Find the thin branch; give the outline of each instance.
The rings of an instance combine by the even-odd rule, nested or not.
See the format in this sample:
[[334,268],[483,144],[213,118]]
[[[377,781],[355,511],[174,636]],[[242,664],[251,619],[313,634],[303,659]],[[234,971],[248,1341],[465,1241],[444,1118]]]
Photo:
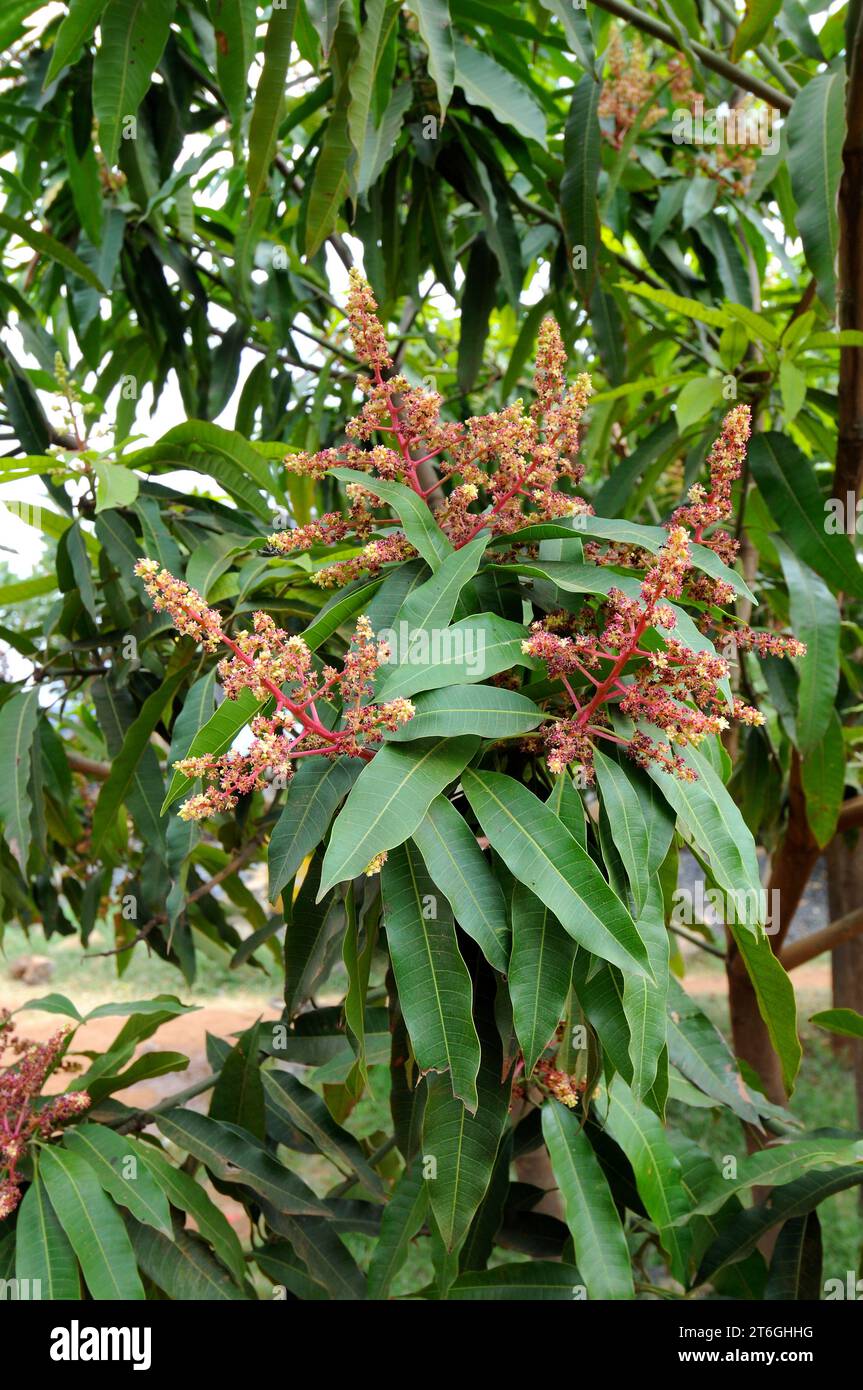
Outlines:
[[826,951],[831,951],[863,933],[863,907],[858,907],[825,927],[790,944],[781,954],[780,961],[786,971],[790,971],[811,960]]

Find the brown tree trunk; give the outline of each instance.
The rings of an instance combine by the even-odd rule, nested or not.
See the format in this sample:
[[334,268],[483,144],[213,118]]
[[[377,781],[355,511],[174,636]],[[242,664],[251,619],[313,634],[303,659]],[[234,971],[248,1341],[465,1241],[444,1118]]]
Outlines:
[[[829,903],[831,918],[842,916],[863,904],[863,839],[858,832],[836,837],[827,854]],[[833,1005],[863,1013],[863,937],[858,937],[836,947],[832,954]],[[834,1049],[854,1070],[858,1123],[863,1125],[863,1042],[832,1035]]]

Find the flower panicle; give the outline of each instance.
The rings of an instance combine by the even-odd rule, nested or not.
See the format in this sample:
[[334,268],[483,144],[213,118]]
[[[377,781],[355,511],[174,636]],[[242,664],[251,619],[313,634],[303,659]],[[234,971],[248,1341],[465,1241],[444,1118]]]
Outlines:
[[12,1214],[19,1205],[22,1181],[19,1169],[31,1141],[46,1140],[65,1123],[83,1113],[91,1103],[87,1091],[67,1091],[44,1104],[40,1104],[43,1087],[50,1073],[58,1069],[73,1070],[72,1065],[61,1060],[70,1028],[61,1028],[41,1043],[22,1038],[13,1032],[10,1012],[0,1009],[0,1061],[8,1051],[14,1058],[0,1069],[0,1221]]
[[[710,489],[695,485],[690,491],[688,505],[677,509],[668,525],[668,538],[656,555],[642,560],[647,570],[636,594],[612,587],[604,602],[578,616],[554,614],[534,624],[522,650],[544,663],[551,678],[560,680],[576,709],[542,728],[549,768],[556,773],[576,762],[592,782],[595,740],[604,738],[621,745],[639,766],[655,765],[684,781],[696,780],[696,773],[684,750],[698,747],[706,738],[723,734],[732,720],[754,727],[765,722],[756,708],[728,695],[729,664],[707,637],[698,651],[675,635],[679,625],[672,599],[694,596],[692,541],[699,541],[704,528],[726,518],[731,508],[731,485],[740,474],[750,429],[749,409],[743,405],[731,411],[709,456]],[[806,646],[791,636],[739,627],[731,629],[719,622],[717,635],[724,647],[755,651],[758,655],[801,657]],[[717,582],[724,596],[731,586],[710,577],[705,602],[717,603]],[[587,694],[575,692],[587,682]]]
[[[368,618],[360,616],[340,671],[328,665],[316,670],[311,650],[301,636],[287,633],[265,611],[254,612],[251,627],[226,635],[215,610],[207,609],[201,595],[148,560],[141,560],[135,568],[157,605],[170,613],[180,631],[197,638],[209,650],[216,638],[229,650],[216,667],[226,696],[236,701],[247,690],[259,701],[276,701],[273,713],[261,712],[250,722],[251,742],[243,749],[232,749],[222,754],[195,754],[175,762],[176,771],[203,785],[179,807],[179,817],[192,822],[235,809],[241,797],[264,789],[268,783],[286,786],[293,776],[297,758],[313,755],[369,758],[386,733],[394,732],[414,715],[414,705],[404,697],[381,703],[373,702],[375,673],[390,659],[388,644],[376,641]],[[318,706],[329,712],[323,718]]]

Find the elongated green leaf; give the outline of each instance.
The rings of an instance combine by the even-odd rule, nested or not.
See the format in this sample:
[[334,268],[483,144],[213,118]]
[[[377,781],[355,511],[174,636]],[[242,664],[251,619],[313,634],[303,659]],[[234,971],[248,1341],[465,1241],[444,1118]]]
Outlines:
[[259,1023],[243,1033],[222,1063],[221,1072],[213,1091],[209,1108],[209,1117],[237,1126],[263,1142],[265,1135],[265,1102],[259,1054]]
[[688,748],[683,755],[697,773],[697,781],[685,782],[651,764],[648,772],[693,839],[700,854],[705,857],[717,882],[725,892],[741,923],[753,931],[764,915],[761,886],[753,838],[740,813],[720,778],[702,754]]
[[378,480],[363,472],[339,467],[331,470],[333,476],[346,483],[359,484],[393,509],[399,517],[404,527],[408,539],[432,570],[436,570],[442,561],[454,552],[452,545],[438,525],[428,504],[409,488],[399,483]]
[[394,1279],[405,1262],[410,1242],[422,1225],[428,1203],[427,1185],[422,1173],[422,1163],[416,1161],[402,1174],[383,1212],[379,1237],[374,1248],[369,1268],[368,1296],[372,1299],[383,1299],[387,1297]]
[[295,876],[303,861],[322,841],[335,811],[354,783],[363,767],[362,760],[345,758],[333,762],[322,758],[307,759],[301,764],[289,786],[287,801],[270,839],[268,854],[270,900],[274,901],[287,883]]
[[105,1193],[89,1163],[81,1156],[56,1147],[43,1149],[40,1159],[40,1170],[51,1204],[77,1256],[90,1294],[96,1300],[143,1300],[146,1295],[137,1272],[134,1254],[121,1218],[112,1202]]
[[72,1128],[64,1135],[64,1147],[85,1159],[92,1169],[104,1190],[120,1205],[128,1209],[137,1220],[160,1230],[170,1238],[172,1231],[168,1202],[148,1170],[140,1168],[135,1152],[122,1136],[102,1125],[84,1124]]
[[0,756],[6,772],[0,787],[0,818],[6,838],[13,848],[21,868],[25,873],[31,840],[30,818],[32,806],[29,789],[31,762],[31,752],[36,731],[39,706],[39,689],[35,689],[14,695],[0,707]]
[[187,668],[183,667],[172,675],[148,697],[134,721],[125,733],[121,751],[112,761],[110,775],[101,788],[93,817],[92,852],[96,854],[114,823],[118,810],[139,775],[139,765],[154,731],[170,704],[174,694],[187,675]]
[[319,899],[336,883],[353,877],[364,870],[374,857],[403,843],[416,829],[433,799],[460,774],[477,749],[479,740],[475,736],[400,744],[386,744],[374,757],[359,776],[333,826],[323,866]]
[[591,1299],[633,1299],[634,1291],[628,1247],[615,1204],[600,1165],[578,1116],[553,1097],[542,1105],[542,1130],[554,1172],[565,1206],[567,1224],[573,1239],[578,1267]]
[[352,1176],[375,1197],[383,1196],[383,1186],[380,1178],[370,1166],[357,1140],[334,1120],[322,1098],[297,1078],[286,1071],[264,1071],[263,1080],[266,1091],[276,1110],[284,1113],[292,1123],[313,1140],[317,1149],[334,1163]]
[[811,463],[789,438],[776,432],[755,435],[749,446],[749,459],[755,479],[781,535],[799,558],[833,587],[863,598],[863,573],[856,559],[850,539],[844,532],[832,534],[826,530],[825,509],[819,486]]
[[664,1129],[656,1115],[636,1099],[620,1075],[614,1077],[609,1088],[606,1126],[616,1143],[622,1148],[632,1167],[639,1194],[659,1234],[660,1241],[670,1258],[674,1277],[686,1285],[691,1241],[690,1233],[677,1225],[690,1214],[688,1198],[681,1184],[681,1166],[672,1149]]
[[116,164],[121,138],[126,138],[124,127],[130,118],[135,118],[137,110],[149,87],[151,76],[160,59],[167,40],[175,6],[173,0],[108,0],[100,21],[101,40],[94,64],[93,79],[93,108],[99,127],[99,142],[108,164]]
[[840,612],[836,598],[815,572],[800,561],[791,549],[776,536],[773,540],[778,552],[789,593],[791,626],[795,636],[807,644],[807,656],[801,660],[796,727],[798,747],[804,759],[824,737],[832,713],[839,679]]
[[669,984],[669,941],[664,919],[662,891],[658,879],[654,878],[636,920],[637,928],[647,947],[655,984],[626,972],[623,977],[623,1006],[630,1032],[629,1054],[632,1064],[631,1086],[636,1099],[644,1099],[654,1086],[667,1043],[666,1002]]
[[57,32],[51,52],[51,60],[45,78],[44,86],[48,86],[65,66],[74,59],[82,45],[92,36],[105,5],[105,0],[70,0],[68,11]]
[[227,1270],[216,1260],[200,1238],[184,1230],[178,1231],[172,1241],[148,1226],[129,1219],[127,1225],[137,1261],[146,1275],[174,1301],[235,1301],[248,1296],[239,1289]]
[[348,110],[348,127],[352,144],[358,160],[362,158],[372,106],[375,79],[382,55],[397,19],[399,6],[392,0],[371,0],[366,9],[365,21],[360,32],[357,56],[351,71],[351,92]]
[[520,663],[534,663],[520,651],[527,634],[523,626],[492,614],[481,614],[460,621],[436,635],[409,634],[403,637],[400,631],[385,628],[378,633],[381,640],[390,642],[401,658],[401,665],[384,667],[376,692],[376,700],[388,700],[446,686],[478,682]]
[[607,814],[613,839],[625,866],[637,907],[641,907],[646,900],[654,876],[666,857],[674,831],[674,820],[664,800],[644,774],[630,762],[623,764],[597,750],[595,763],[600,794]]
[[688,1080],[713,1099],[730,1108],[746,1123],[759,1125],[759,1114],[756,1102],[743,1081],[736,1060],[721,1034],[677,981],[672,978],[669,983],[667,1040],[670,1060]]
[[798,1301],[819,1301],[823,1292],[822,1277],[823,1250],[820,1223],[816,1211],[804,1216],[795,1218],[785,1224],[779,1234],[771,1262],[768,1283],[764,1293],[765,1300]]
[[509,929],[504,895],[473,834],[464,819],[446,797],[438,796],[431,803],[413,838],[421,853],[436,888],[445,895],[461,928],[477,942],[490,964],[502,973],[508,971]]
[[547,717],[532,701],[515,692],[487,685],[464,685],[422,693],[414,699],[415,712],[414,717],[387,737],[389,742],[410,742],[417,738],[454,736],[461,734],[474,734],[489,739],[501,739],[517,736],[534,728]]
[[782,1067],[784,1086],[790,1097],[803,1054],[797,1032],[796,1011],[796,998],[793,986],[784,968],[773,952],[769,937],[760,932],[755,936],[750,932],[733,925],[731,929],[756,994],[759,1009]]
[[845,747],[842,728],[837,712],[831,708],[827,725],[821,740],[810,748],[801,765],[801,779],[805,797],[807,819],[813,834],[820,847],[824,848],[834,838],[845,785]]
[[0,229],[13,234],[36,251],[63,266],[89,285],[92,289],[102,292],[105,288],[95,274],[81,259],[55,238],[33,227],[22,218],[15,217],[4,211],[0,211]]
[[819,297],[832,309],[835,302],[836,261],[839,241],[838,192],[842,166],[845,78],[840,71],[832,71],[816,75],[796,94],[788,121],[788,164],[797,208],[796,219],[807,263],[817,283]]
[[803,1176],[772,1191],[768,1202],[740,1211],[723,1228],[704,1256],[696,1278],[699,1283],[714,1279],[722,1270],[748,1256],[768,1230],[777,1224],[807,1214],[835,1193],[863,1184],[863,1166],[858,1162],[851,1165],[806,1172]]
[[553,1036],[564,1014],[570,988],[575,947],[572,939],[544,903],[520,882],[516,882],[512,896],[512,953],[507,973],[515,1032],[524,1055],[525,1073],[530,1076],[539,1058]]
[[420,1071],[448,1072],[452,1093],[471,1113],[477,1109],[477,1074],[480,1064],[480,1046],[472,1015],[472,988],[468,972],[459,952],[450,908],[428,876],[416,846],[408,842],[391,853],[381,873],[385,929],[402,1012]]
[[583,67],[589,71],[595,66],[595,56],[589,19],[586,11],[578,6],[569,4],[569,0],[539,0],[543,7],[559,20],[564,30],[567,43]]
[[433,1076],[428,1079],[429,1092],[423,1122],[423,1154],[435,1158],[434,1175],[427,1179],[430,1202],[435,1220],[446,1249],[452,1251],[458,1249],[489,1186],[508,1113],[510,1084],[501,1081],[502,1061],[500,1039],[486,1018],[480,1022],[482,1058],[477,1079],[478,1105],[473,1115],[453,1094],[447,1077]]
[[489,1270],[469,1271],[459,1275],[448,1291],[447,1298],[462,1301],[519,1301],[572,1300],[582,1286],[579,1270],[575,1266],[547,1261],[538,1260],[524,1263],[508,1264]]
[[469,103],[491,110],[498,120],[513,127],[528,140],[534,140],[542,146],[546,146],[546,121],[544,112],[529,92],[507,69],[502,67],[486,53],[457,37],[454,44],[455,60],[455,83],[462,88]]
[[284,91],[297,12],[297,0],[289,0],[288,4],[273,8],[264,42],[263,67],[255,93],[255,100],[249,127],[249,153],[246,173],[252,206],[264,189],[269,171],[276,149],[278,131],[284,107]]
[[307,258],[314,256],[335,228],[340,206],[347,196],[349,185],[349,170],[353,154],[348,125],[348,105],[350,98],[350,88],[347,76],[343,75],[337,87],[336,98],[321,144],[319,155],[314,168],[306,213],[305,250]]
[[863,1141],[851,1138],[845,1139],[812,1136],[775,1144],[768,1148],[759,1150],[738,1159],[736,1176],[728,1177],[717,1172],[710,1190],[705,1193],[690,1215],[710,1214],[718,1210],[730,1196],[757,1186],[781,1187],[791,1183],[811,1170],[839,1167],[863,1160]]
[[490,538],[487,534],[479,536],[460,549],[445,556],[435,574],[424,584],[412,591],[397,615],[396,624],[406,623],[410,630],[444,628],[450,621],[463,588],[476,572]]
[[550,808],[543,804],[525,786],[501,774],[468,770],[463,775],[464,790],[482,828],[512,874],[548,905],[567,932],[590,951],[636,973],[650,974],[647,951],[626,908],[615,895],[590,858]]
[[27,1280],[32,1294],[34,1282],[39,1290],[38,1296],[52,1301],[61,1300],[78,1301],[81,1297],[80,1279],[74,1250],[51,1204],[36,1165],[33,1179],[25,1194],[18,1213],[15,1231],[15,1276],[19,1281]]
[[428,69],[436,87],[442,118],[446,113],[455,83],[455,60],[449,4],[449,0],[408,0],[407,8],[416,15],[421,35],[428,51]]
[[188,1174],[173,1165],[160,1150],[152,1144],[133,1140],[127,1136],[125,1142],[133,1146],[133,1150],[150,1170],[172,1206],[188,1213],[193,1217],[197,1230],[211,1243],[216,1253],[231,1272],[238,1283],[242,1284],[246,1276],[246,1266],[241,1245],[236,1233],[228,1220],[207,1194],[202,1185]]
[[336,891],[316,902],[319,887],[322,858],[317,853],[311,863],[290,914],[285,937],[285,1002],[289,1015],[293,1016],[313,992],[318,981],[325,976],[331,963],[330,956],[345,925],[345,911],[341,896]]
[[209,0],[209,10],[215,34],[216,64],[220,90],[230,111],[232,123],[239,125],[245,106],[247,91],[247,77],[255,52],[255,33],[257,18],[257,6],[254,0]]
[[574,275],[582,295],[588,296],[595,279],[598,260],[599,230],[597,183],[600,165],[600,131],[598,112],[601,85],[589,74],[585,74],[574,88],[564,133],[564,172],[560,187],[561,216]]
[[180,1148],[203,1162],[214,1175],[224,1182],[244,1184],[271,1201],[277,1209],[288,1214],[325,1215],[327,1211],[301,1180],[274,1158],[262,1145],[228,1125],[192,1111],[176,1108],[158,1114],[157,1123],[163,1134]]
[[366,1296],[365,1278],[330,1222],[315,1218],[290,1216],[277,1211],[264,1199],[262,1203],[263,1211],[270,1228],[287,1238],[306,1266],[310,1276],[325,1289],[332,1300],[345,1301],[363,1300]]
[[841,1036],[863,1039],[863,1016],[851,1008],[832,1008],[816,1013],[809,1020],[818,1026]]

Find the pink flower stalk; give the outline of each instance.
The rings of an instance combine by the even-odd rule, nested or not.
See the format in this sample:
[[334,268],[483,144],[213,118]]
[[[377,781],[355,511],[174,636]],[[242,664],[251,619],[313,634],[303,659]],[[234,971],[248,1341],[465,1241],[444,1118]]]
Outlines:
[[[468,419],[462,424],[440,420],[441,396],[411,385],[402,375],[383,377],[392,366],[373,293],[358,271],[352,270],[347,309],[350,331],[356,354],[372,375],[358,378],[367,401],[346,429],[352,443],[312,455],[301,453],[286,458],[287,469],[319,479],[337,465],[409,487],[430,506],[442,487],[449,493],[435,509],[436,521],[458,549],[485,529],[500,537],[534,523],[591,511],[590,506],[560,485],[576,486],[584,472],[577,459],[581,418],[591,390],[589,377],[581,374],[567,391],[564,372],[566,357],[557,323],[548,317],[540,329],[535,381],[537,398],[527,414],[520,400],[502,411]],[[358,483],[349,486],[351,509],[347,517],[333,512],[309,525],[272,535],[270,545],[285,554],[319,543],[342,541],[350,536],[367,543],[359,555],[320,570],[312,578],[320,585],[340,584],[415,553],[401,532],[368,541],[373,526],[386,524],[372,517],[382,504]],[[440,478],[424,488],[419,469],[433,459]],[[377,435],[385,436],[384,442],[372,443]]]
[[[381,704],[370,703],[374,673],[390,656],[386,643],[376,643],[368,618],[360,617],[340,672],[326,665],[320,674],[314,670],[311,651],[301,637],[286,633],[264,612],[255,612],[251,631],[241,630],[234,639],[224,632],[218,612],[207,605],[199,593],[151,560],[142,559],[134,566],[157,610],[168,612],[179,631],[200,641],[208,651],[223,645],[232,653],[221,660],[217,668],[227,696],[235,699],[246,688],[259,700],[274,699],[276,707],[271,715],[260,714],[251,722],[253,741],[246,751],[186,758],[174,764],[187,778],[202,778],[209,785],[183,803],[178,813],[184,820],[199,820],[236,807],[239,797],[263,788],[271,775],[289,782],[297,758],[314,755],[372,758],[374,744],[413,716],[414,706],[403,697]],[[332,731],[322,722],[316,703],[338,694],[342,706],[341,727]]]
[[9,1011],[0,1010],[0,1059],[8,1052],[15,1053],[16,1060],[6,1064],[0,1072],[0,1220],[10,1215],[19,1205],[22,1179],[18,1170],[30,1142],[35,1139],[46,1139],[64,1123],[85,1111],[90,1106],[90,1096],[84,1091],[66,1092],[40,1108],[36,1106],[46,1078],[54,1070],[65,1065],[60,1060],[69,1028],[60,1029],[42,1044],[18,1037],[12,1030]]
[[[734,541],[720,532],[705,538],[704,531],[730,515],[732,483],[739,475],[749,434],[749,409],[743,405],[731,411],[709,456],[710,489],[697,485],[690,489],[688,505],[677,509],[671,518],[667,543],[650,562],[637,600],[612,587],[607,602],[575,621],[568,614],[535,623],[523,651],[544,661],[551,677],[559,679],[576,710],[543,729],[550,769],[556,773],[577,761],[592,780],[594,739],[603,738],[620,745],[642,766],[654,763],[683,780],[695,780],[696,774],[674,747],[697,746],[707,737],[724,732],[731,718],[750,726],[764,723],[762,714],[737,698],[730,709],[722,684],[729,675],[728,661],[709,650],[694,652],[671,634],[678,621],[668,600],[693,595],[689,526],[694,529],[693,539],[732,559]],[[739,648],[780,656],[805,654],[805,645],[794,639],[745,629],[731,633]],[[613,705],[621,715],[661,730],[666,739],[655,740],[639,729],[628,739],[613,731],[609,713]],[[708,579],[702,596],[706,603],[726,602],[732,591],[725,582]],[[594,688],[580,698],[573,687],[586,681]],[[650,633],[662,640],[659,649],[644,646]],[[620,563],[619,548],[612,547],[612,563]],[[575,630],[562,636],[558,629],[569,626]]]

